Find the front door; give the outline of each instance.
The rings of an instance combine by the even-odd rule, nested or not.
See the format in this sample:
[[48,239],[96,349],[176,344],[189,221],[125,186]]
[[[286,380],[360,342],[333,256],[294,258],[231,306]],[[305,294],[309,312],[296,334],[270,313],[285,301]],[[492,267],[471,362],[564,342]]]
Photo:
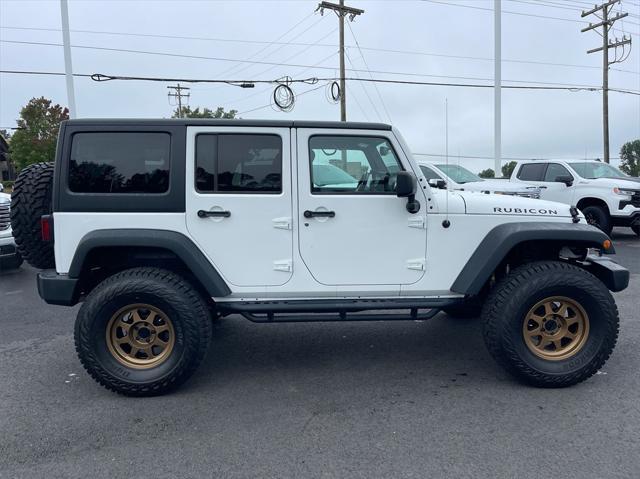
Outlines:
[[422,207],[418,214],[409,214],[406,209],[406,199],[397,197],[395,193],[396,172],[408,169],[408,165],[403,165],[397,152],[401,151],[390,132],[378,135],[369,131],[347,130],[315,130],[297,129],[298,145],[299,246],[302,259],[315,279],[324,285],[397,285],[416,283],[424,274],[426,247],[426,211],[425,198],[420,188],[417,194]]
[[284,284],[291,278],[293,246],[290,129],[286,128],[200,127],[189,127],[187,133],[186,210],[188,231],[226,280],[235,286],[276,286]]

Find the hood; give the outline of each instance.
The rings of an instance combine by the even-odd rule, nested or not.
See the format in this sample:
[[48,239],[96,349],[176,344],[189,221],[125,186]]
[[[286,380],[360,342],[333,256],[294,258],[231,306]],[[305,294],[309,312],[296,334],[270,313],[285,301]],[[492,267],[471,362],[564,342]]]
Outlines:
[[618,178],[602,177],[604,178],[588,179],[583,179],[579,180],[579,183],[585,184],[588,182],[594,185],[605,187],[617,187],[624,188],[639,189],[640,178],[628,177],[622,178]]
[[472,193],[460,192],[465,200],[468,214],[498,215],[507,216],[531,216],[547,218],[560,217],[571,217],[570,209],[570,205],[549,201],[514,196],[496,195],[480,195]]
[[501,192],[525,192],[538,188],[535,186],[522,183],[513,183],[508,180],[487,179],[487,180],[475,182],[468,182],[459,186],[466,191],[473,191],[490,192],[492,193],[496,191]]

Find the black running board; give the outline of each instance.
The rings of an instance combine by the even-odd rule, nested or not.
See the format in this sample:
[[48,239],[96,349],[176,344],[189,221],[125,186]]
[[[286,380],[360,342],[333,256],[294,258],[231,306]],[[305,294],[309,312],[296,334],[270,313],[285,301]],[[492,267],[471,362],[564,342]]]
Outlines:
[[323,300],[299,300],[244,302],[226,302],[216,304],[218,311],[224,314],[240,314],[250,321],[261,323],[290,322],[364,321],[414,320],[424,320],[432,318],[444,307],[459,302],[461,298],[433,298],[425,299],[405,298],[391,299]]

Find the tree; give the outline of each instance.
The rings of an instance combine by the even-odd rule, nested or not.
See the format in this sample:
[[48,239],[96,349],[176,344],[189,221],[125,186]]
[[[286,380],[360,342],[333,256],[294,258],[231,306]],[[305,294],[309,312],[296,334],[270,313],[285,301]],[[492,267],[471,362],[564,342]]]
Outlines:
[[493,169],[489,168],[489,169],[482,170],[478,175],[479,177],[484,178],[495,178],[495,173]]
[[22,108],[17,124],[18,128],[11,138],[10,147],[11,159],[19,170],[33,163],[50,161],[54,161],[58,133],[60,122],[69,118],[68,109],[58,104],[53,105],[51,100],[41,97],[31,99],[26,106]]
[[[214,111],[205,107],[201,111],[199,106],[194,109],[188,106],[182,106],[182,117],[187,118],[193,118],[234,119],[236,118],[237,110],[233,110],[225,111],[223,107],[219,107]],[[172,113],[172,118],[180,118],[178,108]]]
[[512,173],[516,167],[517,163],[516,161],[510,161],[510,162],[502,166],[501,170],[502,172],[502,176],[505,178],[510,178]]
[[620,168],[623,172],[636,177],[640,176],[640,139],[636,139],[636,140],[625,143],[620,150],[621,161]]

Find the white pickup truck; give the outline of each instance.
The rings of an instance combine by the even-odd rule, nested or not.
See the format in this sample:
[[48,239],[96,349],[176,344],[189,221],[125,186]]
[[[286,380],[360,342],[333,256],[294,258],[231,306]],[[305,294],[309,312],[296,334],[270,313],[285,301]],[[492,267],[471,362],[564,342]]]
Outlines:
[[540,198],[540,188],[534,185],[522,184],[516,184],[504,179],[486,179],[482,178],[463,167],[453,164],[439,163],[435,163],[422,160],[418,160],[418,164],[431,186],[446,188],[450,190],[478,192],[486,194],[496,194],[517,196],[537,199]]
[[541,187],[541,199],[574,205],[584,213],[588,223],[593,224],[608,234],[614,226],[629,227],[640,237],[640,178],[628,176],[618,169],[606,163],[592,160],[556,160],[550,161],[529,160],[518,162],[509,180],[515,184],[533,184]]

